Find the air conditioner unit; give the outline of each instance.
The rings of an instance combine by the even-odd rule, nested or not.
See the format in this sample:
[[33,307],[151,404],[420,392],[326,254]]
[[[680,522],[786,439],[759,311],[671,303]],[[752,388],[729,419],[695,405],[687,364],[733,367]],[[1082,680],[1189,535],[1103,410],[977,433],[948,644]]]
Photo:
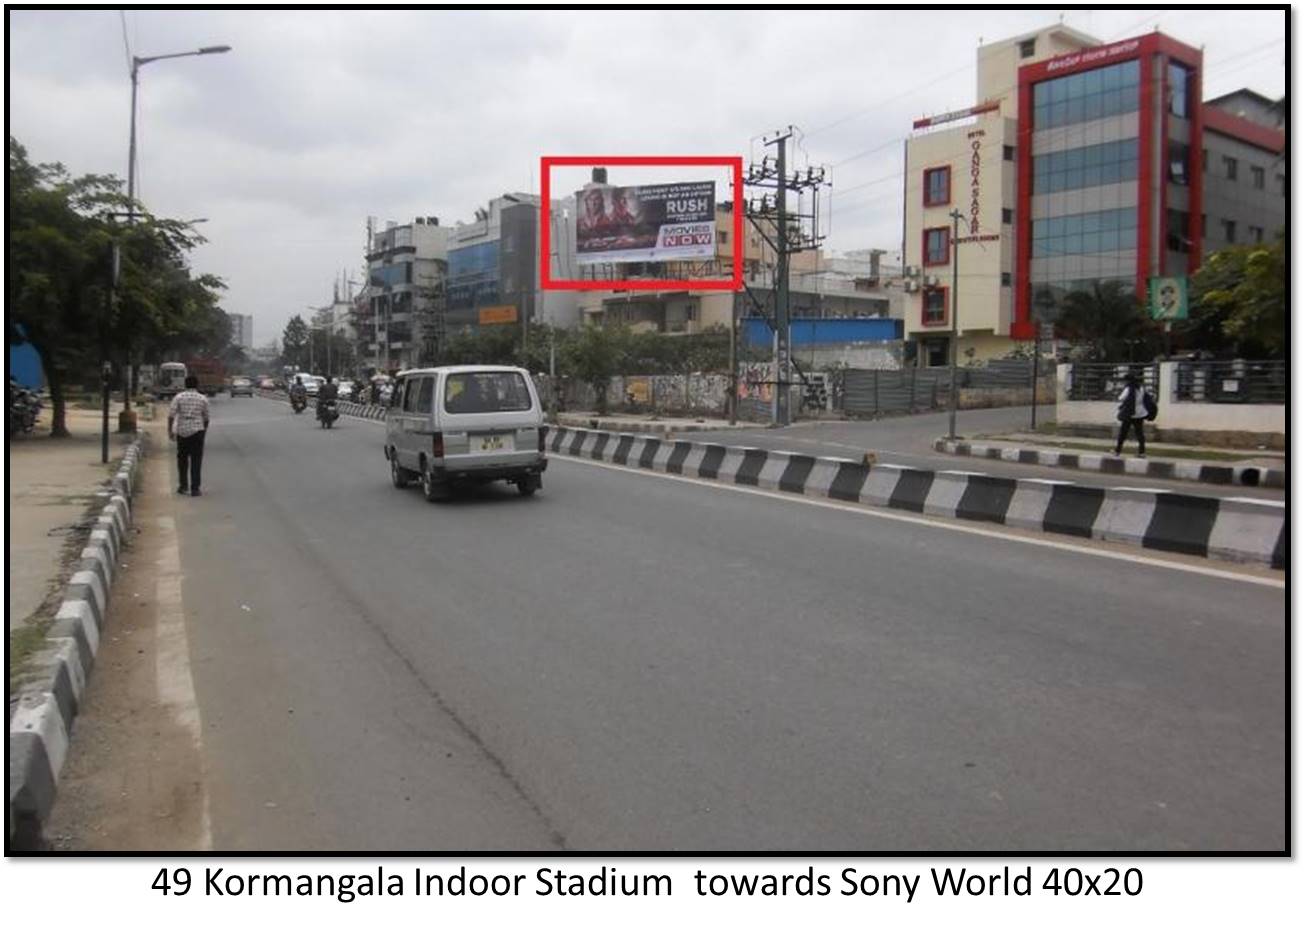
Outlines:
[[936,287],[940,284],[939,277],[930,275],[925,277],[924,282],[928,287]]
[[904,283],[904,291],[908,293],[912,293],[919,290],[919,283],[912,280],[906,280]]
[[917,278],[920,276],[921,270],[919,266],[907,266],[904,271],[905,278]]

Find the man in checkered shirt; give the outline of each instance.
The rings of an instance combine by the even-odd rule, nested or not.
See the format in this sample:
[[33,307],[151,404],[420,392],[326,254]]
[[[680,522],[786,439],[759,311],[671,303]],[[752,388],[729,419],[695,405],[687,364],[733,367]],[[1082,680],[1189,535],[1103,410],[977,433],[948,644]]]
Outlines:
[[179,481],[178,493],[201,496],[201,471],[205,436],[209,423],[209,407],[207,398],[197,390],[198,378],[192,375],[185,378],[185,389],[174,397],[169,408],[168,425],[168,437],[177,441],[177,458]]

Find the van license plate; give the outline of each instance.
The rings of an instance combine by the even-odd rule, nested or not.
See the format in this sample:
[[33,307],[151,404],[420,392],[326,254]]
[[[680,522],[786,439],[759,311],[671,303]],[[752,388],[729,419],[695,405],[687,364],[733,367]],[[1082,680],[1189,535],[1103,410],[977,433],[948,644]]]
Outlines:
[[484,435],[473,437],[472,450],[478,452],[512,451],[514,448],[512,435]]

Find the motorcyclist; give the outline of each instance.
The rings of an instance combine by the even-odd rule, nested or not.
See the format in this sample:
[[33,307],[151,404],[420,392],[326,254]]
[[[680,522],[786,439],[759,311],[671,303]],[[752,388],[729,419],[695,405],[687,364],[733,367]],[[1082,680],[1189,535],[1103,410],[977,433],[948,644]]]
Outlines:
[[307,395],[301,376],[296,374],[293,383],[290,387],[289,392],[290,399],[293,405],[297,406],[306,405]]
[[318,399],[319,403],[326,402],[337,402],[339,389],[337,379],[332,377],[320,388]]

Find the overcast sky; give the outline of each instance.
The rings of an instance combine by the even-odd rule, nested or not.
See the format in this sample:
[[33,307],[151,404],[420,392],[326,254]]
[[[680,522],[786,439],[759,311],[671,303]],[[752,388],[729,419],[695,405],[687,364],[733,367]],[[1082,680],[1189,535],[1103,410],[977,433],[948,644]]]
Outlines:
[[[36,161],[61,161],[74,173],[126,173],[130,100],[128,51],[145,57],[226,43],[229,54],[155,62],[142,69],[138,117],[139,198],[158,216],[210,219],[200,230],[210,241],[192,256],[196,270],[220,275],[227,283],[226,310],[254,314],[257,346],[278,337],[291,315],[328,302],[341,271],[359,279],[367,216],[402,222],[432,214],[450,225],[505,190],[538,190],[538,157],[543,154],[759,154],[756,136],[790,123],[800,127],[808,160],[832,166],[834,204],[829,244],[834,250],[901,247],[902,141],[914,118],[974,104],[975,47],[1055,23],[1060,11],[1027,9],[1008,12],[742,12],[134,11],[117,11],[9,11],[9,129]],[[1281,12],[1130,11],[1064,12],[1064,22],[1105,42],[1159,29],[1205,51],[1205,98],[1246,86],[1272,97],[1285,93],[1286,17]]]

